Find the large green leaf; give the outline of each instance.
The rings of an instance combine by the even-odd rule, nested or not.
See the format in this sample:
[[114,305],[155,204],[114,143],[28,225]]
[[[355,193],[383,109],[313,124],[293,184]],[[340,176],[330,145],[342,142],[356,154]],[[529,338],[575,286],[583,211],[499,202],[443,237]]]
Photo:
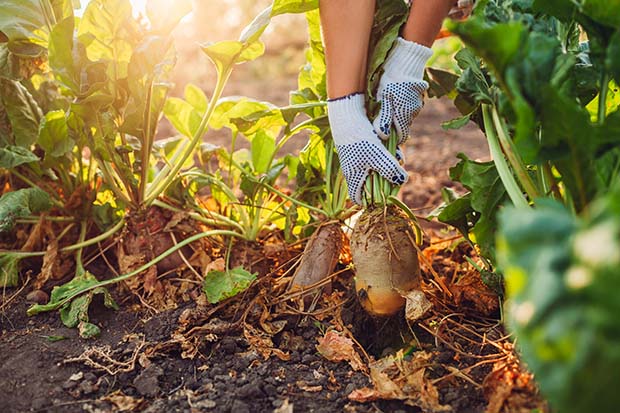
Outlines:
[[18,285],[19,279],[19,265],[22,258],[18,255],[7,253],[0,253],[0,288],[9,287],[14,287]]
[[49,41],[49,64],[54,73],[54,77],[70,89],[76,93],[84,92],[78,87],[81,82],[79,78],[80,71],[76,71],[74,63],[75,58],[74,53],[80,53],[74,49],[74,18],[70,17],[58,23],[52,30]]
[[51,0],[47,1],[35,0],[3,0],[0,4],[0,31],[8,40],[11,51],[19,55],[28,56],[39,56],[47,46],[50,33],[56,23],[66,18],[73,16],[73,9],[71,0]]
[[[107,289],[103,287],[98,287],[81,295],[66,303],[59,309],[61,319],[64,325],[71,328],[78,327],[81,338],[90,338],[98,335],[100,331],[98,327],[88,322],[89,321],[88,310],[94,296],[99,294],[103,296],[103,301],[105,306],[116,310],[119,308]],[[59,287],[55,287],[52,292],[48,305],[54,305],[72,294],[76,289],[80,289],[97,283],[98,281],[95,276],[88,272],[84,272],[75,276],[73,280]]]
[[306,58],[307,62],[301,69],[298,79],[298,92],[292,94],[291,99],[291,103],[298,104],[327,99],[326,82],[326,68],[325,55],[321,36],[320,19],[318,10],[314,10],[306,13],[309,35],[309,47],[306,53]]
[[20,82],[0,77],[0,101],[6,112],[10,122],[13,134],[13,140],[9,143],[19,146],[28,147],[36,141],[38,134],[39,124],[42,113],[37,103],[29,92]]
[[[383,0],[375,13],[369,48],[370,50],[368,66],[368,84],[367,89],[370,96],[374,97],[378,86],[380,71],[385,60],[395,41],[399,34],[399,30],[406,20],[408,15],[408,8],[404,2],[400,0]],[[370,105],[370,115],[374,117],[379,108],[374,105]]]
[[262,131],[257,132],[252,140],[251,145],[252,161],[256,174],[262,174],[266,173],[274,156],[276,147],[275,139],[267,134],[267,133],[261,130]]
[[451,29],[463,39],[480,56],[491,65],[498,75],[503,75],[509,63],[514,59],[521,49],[526,35],[525,27],[520,22],[514,22],[498,24],[489,26],[485,21],[479,18],[473,18],[462,23],[452,25]]
[[[255,100],[247,97],[232,97],[221,99],[218,103],[212,116],[209,123],[210,127],[217,129],[224,127],[230,128],[232,131],[247,133],[247,137],[251,139],[252,135],[259,130],[269,130],[273,128],[278,129],[285,124],[281,115],[272,104]],[[268,116],[273,112],[273,116]]]
[[[461,183],[471,192],[469,197],[472,209],[477,212],[477,220],[471,231],[476,242],[480,247],[483,255],[493,260],[495,255],[495,234],[497,227],[497,214],[501,206],[507,203],[508,197],[494,163],[490,162],[477,162],[469,159],[462,153],[457,156],[461,159],[458,165],[450,169],[450,178]],[[467,205],[461,204],[458,209],[463,210]]]
[[538,202],[536,210],[508,208],[500,216],[499,260],[505,273],[509,303],[506,311],[509,327],[516,332],[518,346],[524,359],[535,374],[542,392],[549,400],[554,409],[567,413],[579,413],[587,411],[613,412],[620,403],[620,395],[614,390],[614,384],[620,380],[620,351],[615,344],[620,328],[617,317],[620,307],[616,294],[620,286],[620,193],[616,188],[592,205],[587,219],[576,219],[571,211],[559,203],[547,200]]
[[167,118],[179,132],[188,137],[192,137],[197,131],[208,105],[208,101],[206,96],[203,91],[193,84],[186,85],[184,94],[185,100],[179,98],[171,97],[166,100],[164,107],[164,113]]
[[451,225],[460,231],[464,236],[469,237],[470,223],[476,221],[473,215],[475,212],[471,205],[471,192],[465,195],[460,197],[450,188],[442,188],[442,197],[443,203],[431,212],[427,217],[429,219],[436,218],[441,222]]
[[166,100],[164,107],[164,113],[166,117],[178,131],[187,137],[192,137],[198,130],[202,116],[189,102],[179,98],[171,97]]
[[38,162],[40,159],[33,153],[28,149],[18,146],[13,146],[9,145],[0,148],[0,168],[9,169],[15,168],[20,165],[32,162]]
[[612,37],[609,44],[607,52],[606,65],[608,69],[611,74],[615,79],[617,85],[620,85],[620,27]]
[[37,0],[3,0],[0,4],[0,31],[9,39],[9,46],[13,52],[26,55],[39,55],[47,45],[49,33],[51,30],[53,22],[52,10],[48,8],[42,9],[48,3]]
[[247,289],[256,278],[256,274],[249,273],[249,272],[240,267],[224,271],[218,271],[212,270],[206,275],[203,284],[203,289],[209,302],[214,304],[231,297]]
[[199,113],[203,114],[207,111],[208,105],[208,99],[203,90],[193,84],[189,83],[185,86],[184,93],[184,97],[188,103],[190,103]]
[[569,98],[560,94],[556,89],[548,87],[541,90],[542,102],[542,128],[541,141],[546,157],[553,160],[562,177],[562,181],[570,193],[577,210],[581,211],[593,198],[596,192],[596,178],[594,168],[594,156],[596,151],[602,143],[598,132],[590,122],[590,117],[587,111]]
[[577,6],[574,2],[563,0],[533,0],[533,8],[535,11],[542,12],[546,14],[554,16],[565,21],[570,21],[574,17],[576,12]]
[[583,0],[581,7],[584,14],[598,22],[605,24],[609,27],[616,28],[620,28],[620,0]]
[[263,42],[257,41],[248,44],[237,41],[232,41],[222,41],[215,43],[209,43],[201,45],[202,50],[212,61],[221,75],[229,70],[236,64],[238,64],[253,60],[261,56],[264,52],[265,48]]
[[132,36],[130,29],[132,22],[132,12],[130,0],[92,0],[87,5],[79,25],[77,33],[79,41],[86,46],[87,57],[92,61],[109,61],[108,76],[112,79],[119,79],[127,77],[127,71],[133,48],[138,39]]
[[71,152],[75,146],[75,142],[69,136],[65,112],[61,110],[48,112],[43,118],[41,124],[39,134],[39,144],[45,151],[45,158],[57,158]]
[[16,219],[28,215],[45,211],[51,208],[50,196],[45,192],[37,188],[28,188],[6,193],[0,197],[0,233],[11,230],[15,224]]

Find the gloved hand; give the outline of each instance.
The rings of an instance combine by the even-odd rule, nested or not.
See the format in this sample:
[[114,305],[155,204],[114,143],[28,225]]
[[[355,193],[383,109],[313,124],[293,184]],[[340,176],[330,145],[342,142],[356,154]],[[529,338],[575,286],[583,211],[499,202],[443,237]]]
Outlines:
[[398,141],[400,145],[408,138],[412,121],[418,114],[423,106],[423,94],[428,88],[428,83],[422,79],[426,63],[432,54],[432,49],[419,44],[398,38],[384,65],[384,72],[381,78],[377,94],[377,100],[382,104],[379,114],[372,124],[382,140],[389,138],[391,128],[394,127],[398,136]]
[[357,204],[362,205],[362,193],[363,187],[370,170],[375,171],[392,183],[400,185],[406,182],[408,178],[407,173],[399,164],[395,157],[391,155],[379,139],[366,115],[364,96],[362,92],[328,101],[328,115],[333,138],[340,161],[342,172],[347,182],[349,197]]

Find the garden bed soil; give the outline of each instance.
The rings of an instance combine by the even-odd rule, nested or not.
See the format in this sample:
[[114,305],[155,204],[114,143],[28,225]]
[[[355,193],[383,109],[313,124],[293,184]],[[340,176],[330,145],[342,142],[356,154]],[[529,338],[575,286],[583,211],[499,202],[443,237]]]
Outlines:
[[[530,375],[523,370],[498,320],[498,300],[480,281],[462,257],[474,253],[443,226],[423,224],[431,236],[425,245],[422,262],[425,289],[433,304],[433,310],[410,328],[399,318],[388,321],[365,318],[350,290],[351,274],[345,271],[334,282],[334,292],[318,301],[313,309],[298,310],[303,300],[282,300],[282,290],[274,287],[281,280],[275,271],[259,275],[259,282],[243,294],[215,307],[206,303],[204,298],[190,293],[172,308],[157,311],[132,298],[121,297],[119,288],[110,290],[122,307],[117,311],[108,310],[96,298],[90,312],[90,321],[101,327],[101,336],[87,341],[79,338],[77,330],[64,327],[56,312],[27,317],[29,287],[4,292],[0,316],[0,412],[97,412],[120,411],[164,412],[411,412],[429,411],[480,412],[525,412],[543,406]],[[459,131],[443,131],[438,124],[456,115],[449,101],[431,100],[415,124],[415,137],[403,146],[410,179],[401,192],[405,202],[423,216],[439,204],[441,187],[451,185],[447,172],[461,150],[474,159],[488,158],[484,137],[472,126]],[[340,344],[352,344],[353,351],[338,362],[316,346],[334,332]],[[406,354],[402,362],[393,362],[384,370],[369,362],[396,353],[400,347]],[[381,400],[395,382],[399,390],[392,389],[393,400]],[[424,357],[424,365],[413,372],[407,370]],[[394,342],[377,339],[385,337],[397,338]]]

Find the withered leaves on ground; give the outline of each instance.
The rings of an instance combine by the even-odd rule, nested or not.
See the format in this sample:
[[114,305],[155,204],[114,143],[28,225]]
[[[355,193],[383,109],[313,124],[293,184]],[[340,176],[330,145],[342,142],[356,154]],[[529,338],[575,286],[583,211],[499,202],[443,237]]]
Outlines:
[[466,308],[470,309],[484,316],[491,316],[499,311],[499,300],[497,294],[491,290],[483,283],[477,271],[468,271],[457,283],[449,285],[449,289],[452,294],[455,305],[461,309]]
[[124,394],[120,389],[114,392],[107,395],[101,399],[110,403],[114,406],[116,411],[124,412],[125,411],[133,411],[139,408],[139,406],[145,401],[141,398],[135,398]]
[[360,356],[354,348],[354,342],[342,333],[334,330],[328,330],[323,337],[318,338],[319,343],[316,347],[320,354],[327,359],[334,362],[347,361],[354,370],[366,371],[366,367]]
[[361,402],[368,402],[379,399],[391,399],[402,400],[405,404],[418,407],[427,412],[443,412],[451,410],[450,406],[440,405],[438,389],[425,376],[425,372],[433,356],[430,352],[421,351],[413,354],[412,358],[404,358],[401,351],[394,356],[385,357],[377,361],[370,363],[370,375],[374,388],[364,388],[353,391],[349,396],[350,400]]
[[486,376],[483,383],[483,389],[485,397],[488,401],[488,405],[485,413],[528,413],[534,410],[547,411],[545,404],[539,397],[533,375],[522,368],[517,358],[511,353],[507,360],[499,362],[495,365],[493,371]]

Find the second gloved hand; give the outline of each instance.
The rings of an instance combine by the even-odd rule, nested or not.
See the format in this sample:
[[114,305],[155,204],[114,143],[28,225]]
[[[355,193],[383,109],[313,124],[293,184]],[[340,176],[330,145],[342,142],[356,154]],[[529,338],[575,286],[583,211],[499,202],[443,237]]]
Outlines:
[[363,187],[370,170],[375,171],[392,183],[400,185],[406,182],[408,177],[405,171],[399,164],[395,157],[391,155],[379,139],[366,115],[364,96],[361,92],[351,95],[328,101],[328,115],[333,138],[340,161],[342,172],[347,182],[349,195],[354,202],[361,205]]
[[398,38],[384,65],[384,71],[382,75],[377,93],[377,99],[381,104],[380,112],[373,124],[379,136],[383,139],[388,139],[392,127],[394,127],[398,137],[399,144],[403,143],[408,137],[411,123],[423,107],[423,96],[428,87],[428,83],[423,80],[424,68],[432,53],[431,49],[419,44]]

